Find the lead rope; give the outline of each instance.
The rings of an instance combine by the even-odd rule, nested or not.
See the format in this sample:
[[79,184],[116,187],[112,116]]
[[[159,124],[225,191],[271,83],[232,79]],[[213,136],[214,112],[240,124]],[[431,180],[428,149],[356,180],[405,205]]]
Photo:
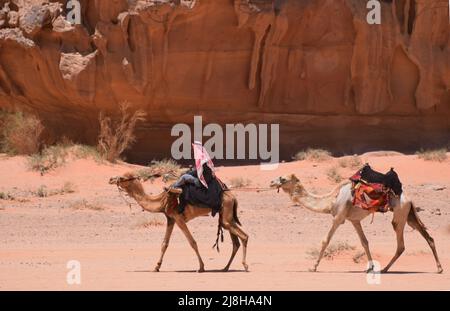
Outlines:
[[[119,186],[118,184],[117,186],[120,196],[125,203],[129,206],[130,212],[132,209],[132,205],[133,203],[128,201],[124,195],[124,193],[123,195],[124,190],[122,190]],[[142,210],[143,211],[144,211],[143,207]]]

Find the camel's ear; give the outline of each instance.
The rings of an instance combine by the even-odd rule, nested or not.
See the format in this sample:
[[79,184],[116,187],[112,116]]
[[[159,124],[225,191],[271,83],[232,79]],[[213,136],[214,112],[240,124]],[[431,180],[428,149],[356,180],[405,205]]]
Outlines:
[[290,179],[295,182],[298,182],[299,180],[296,176],[295,174],[291,174]]

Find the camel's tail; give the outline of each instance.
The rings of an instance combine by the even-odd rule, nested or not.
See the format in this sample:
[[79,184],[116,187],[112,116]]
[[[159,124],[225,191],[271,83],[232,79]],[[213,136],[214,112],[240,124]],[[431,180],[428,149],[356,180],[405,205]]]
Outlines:
[[[224,241],[223,233],[223,229],[220,216],[219,215],[218,225],[217,236],[214,246],[213,244],[213,248],[216,248],[217,251],[220,252],[219,243],[219,239],[221,243],[222,242]],[[242,226],[240,222],[237,214],[238,202],[235,198],[234,200],[233,211],[233,219],[238,225]]]
[[219,238],[222,243],[223,243],[224,239],[223,234],[223,228],[221,224],[221,219],[219,215],[218,226],[217,236],[214,246],[213,244],[213,249],[216,248],[217,252],[220,252],[219,243]]
[[240,226],[242,226],[242,225],[239,220],[237,211],[238,207],[238,203],[237,199],[234,200],[233,213],[233,217],[235,222]]

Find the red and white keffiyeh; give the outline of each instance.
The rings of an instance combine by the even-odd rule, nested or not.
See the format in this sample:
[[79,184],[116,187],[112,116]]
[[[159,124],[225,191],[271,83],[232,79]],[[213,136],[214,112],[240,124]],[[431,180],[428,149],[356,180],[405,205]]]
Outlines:
[[207,188],[208,188],[207,184],[203,176],[203,164],[205,164],[206,163],[209,168],[214,172],[215,170],[214,165],[208,153],[201,143],[197,141],[196,141],[191,145],[193,146],[195,163],[196,168],[198,177],[202,184]]

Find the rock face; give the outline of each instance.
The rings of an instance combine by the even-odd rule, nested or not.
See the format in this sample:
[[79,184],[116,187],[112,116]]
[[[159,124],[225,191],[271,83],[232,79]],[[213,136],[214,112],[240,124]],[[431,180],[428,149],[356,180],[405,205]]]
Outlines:
[[204,0],[183,1],[167,0],[81,0],[82,24],[73,26],[66,21],[66,1],[0,0],[0,81],[0,106],[27,109],[37,112],[54,132],[87,142],[95,142],[98,111],[117,112],[120,101],[128,101],[137,109],[144,109],[149,114],[148,122],[139,128],[139,142],[129,155],[134,161],[169,155],[171,142],[170,129],[175,123],[193,123],[193,115],[201,115],[207,123],[280,123],[282,150],[285,157],[306,146],[322,146],[339,153],[346,153],[385,148],[405,151],[448,144],[450,135],[450,31],[447,0],[381,0],[382,25],[368,25],[366,0]]

